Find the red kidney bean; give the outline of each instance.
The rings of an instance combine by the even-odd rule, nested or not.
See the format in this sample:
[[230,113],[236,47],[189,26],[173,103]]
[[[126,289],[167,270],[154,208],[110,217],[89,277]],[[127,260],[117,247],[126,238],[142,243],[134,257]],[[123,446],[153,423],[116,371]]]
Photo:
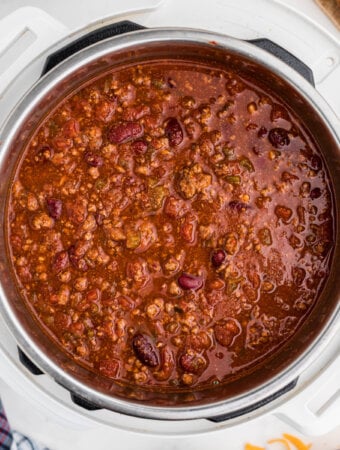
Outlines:
[[229,202],[229,207],[233,210],[239,213],[243,212],[251,207],[245,203],[235,200]]
[[62,201],[59,199],[52,198],[48,198],[47,200],[46,198],[46,203],[49,216],[53,218],[54,219],[59,219],[61,215],[62,211]]
[[322,194],[322,192],[320,188],[316,187],[317,188],[313,188],[310,192],[310,198],[314,200],[315,199],[319,198]]
[[212,252],[211,259],[212,263],[215,267],[219,267],[222,265],[226,258],[226,252],[222,249],[218,249]]
[[169,118],[166,123],[165,130],[165,134],[168,138],[170,146],[176,146],[180,145],[183,139],[183,131],[179,122],[176,118]]
[[103,165],[103,158],[99,155],[95,153],[89,151],[84,153],[84,158],[86,162],[86,163],[93,167],[99,167]]
[[64,270],[69,264],[69,256],[67,251],[62,251],[58,253],[57,254],[54,259],[52,267],[53,272],[57,273],[57,274]]
[[207,365],[207,361],[201,356],[195,354],[191,354],[187,353],[181,356],[179,361],[182,368],[185,372],[187,372],[195,374],[199,374],[203,372]]
[[51,147],[47,146],[42,146],[37,152],[34,159],[35,159],[36,162],[43,163],[48,161],[52,159],[54,155],[54,151]]
[[185,290],[193,290],[195,291],[203,287],[203,278],[200,276],[195,276],[187,273],[183,273],[178,279],[178,283],[181,288]]
[[117,144],[129,141],[131,139],[140,137],[143,133],[143,129],[142,125],[137,122],[125,122],[118,125],[111,127],[108,133],[108,138],[111,143]]
[[147,150],[148,147],[146,142],[142,140],[135,140],[131,145],[132,150],[137,154],[145,154]]
[[145,335],[141,334],[136,334],[133,338],[132,342],[132,346],[136,356],[142,363],[150,367],[156,367],[159,363],[159,357],[155,349],[153,344],[151,343],[150,338]]
[[271,144],[276,148],[280,148],[286,146],[290,144],[290,139],[288,135],[288,131],[282,128],[274,128],[269,131],[268,138]]

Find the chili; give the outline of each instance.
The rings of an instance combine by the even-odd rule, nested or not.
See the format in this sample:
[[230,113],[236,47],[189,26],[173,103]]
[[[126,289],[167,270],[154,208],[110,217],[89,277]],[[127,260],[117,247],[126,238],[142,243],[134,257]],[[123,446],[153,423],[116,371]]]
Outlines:
[[126,383],[163,388],[211,385],[240,376],[280,346],[294,334],[317,300],[328,273],[334,237],[331,184],[319,150],[299,119],[281,99],[240,73],[181,62],[159,62],[112,71],[84,86],[64,100],[37,128],[24,153],[14,178],[10,194],[7,223],[11,258],[22,295],[40,324],[72,358],[99,374]]

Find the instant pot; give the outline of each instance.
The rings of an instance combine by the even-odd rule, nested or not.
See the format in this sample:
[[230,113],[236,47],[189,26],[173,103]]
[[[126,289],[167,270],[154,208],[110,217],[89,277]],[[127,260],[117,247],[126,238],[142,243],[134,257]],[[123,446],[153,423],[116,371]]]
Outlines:
[[[17,341],[21,363],[37,376],[44,372],[69,391],[74,403],[86,409],[95,411],[104,409],[147,419],[164,420],[189,420],[203,419],[230,424],[245,420],[284,404],[299,387],[301,378],[305,388],[317,379],[321,379],[329,367],[338,365],[340,319],[340,280],[337,275],[340,246],[338,231],[331,272],[319,302],[294,339],[265,367],[263,372],[250,379],[233,394],[217,391],[197,395],[195,402],[185,405],[163,397],[158,399],[145,397],[137,401],[120,392],[112,392],[112,386],[97,383],[88,373],[68,360],[64,355],[51,345],[51,341],[38,329],[19,298],[10,272],[3,231],[3,223],[7,189],[11,173],[34,124],[61,98],[77,86],[79,82],[104,71],[113,65],[124,64],[128,61],[142,61],[156,57],[206,58],[212,60],[229,58],[256,76],[258,65],[263,69],[266,80],[280,95],[288,96],[291,108],[301,115],[321,148],[333,181],[336,204],[339,205],[340,191],[339,179],[340,165],[340,143],[339,120],[327,103],[314,88],[313,72],[304,64],[284,49],[265,39],[247,41],[194,29],[174,28],[144,29],[136,22],[122,21],[81,36],[66,46],[60,48],[46,59],[42,77],[25,95],[13,109],[1,131],[0,161],[1,183],[0,189],[2,226],[0,238],[1,316]],[[309,369],[322,357],[324,369],[316,373]],[[339,213],[337,209],[337,221],[339,224]],[[325,350],[334,348],[331,353]]]

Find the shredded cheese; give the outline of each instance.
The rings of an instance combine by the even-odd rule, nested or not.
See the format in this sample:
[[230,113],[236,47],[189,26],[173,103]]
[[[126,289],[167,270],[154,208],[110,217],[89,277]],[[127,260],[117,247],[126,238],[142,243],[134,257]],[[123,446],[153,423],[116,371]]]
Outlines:
[[280,443],[284,445],[282,446],[284,446],[286,450],[291,450],[291,448],[288,442],[284,439],[273,439],[268,441],[267,440],[268,444]]
[[288,434],[283,434],[283,437],[290,442],[295,446],[297,450],[309,450],[312,446],[312,444],[304,444],[300,439],[295,436]]
[[[308,450],[312,447],[312,444],[306,444],[302,442],[302,440],[297,437],[293,435],[287,434],[283,434],[283,438],[272,439],[267,441],[269,445],[278,443],[282,445],[285,450]],[[253,444],[246,443],[244,449],[245,450],[267,450],[263,447],[260,447],[252,445]],[[290,446],[291,443],[294,447],[294,449]]]
[[265,448],[263,447],[254,446],[254,445],[248,443],[246,444],[245,445],[245,449],[243,450],[265,450]]

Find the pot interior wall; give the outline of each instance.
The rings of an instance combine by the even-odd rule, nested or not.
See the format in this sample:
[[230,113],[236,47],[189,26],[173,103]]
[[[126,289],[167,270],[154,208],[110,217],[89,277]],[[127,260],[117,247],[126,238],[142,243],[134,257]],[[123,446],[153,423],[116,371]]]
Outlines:
[[[321,296],[312,312],[294,337],[269,359],[241,379],[218,387],[197,391],[185,391],[169,393],[150,391],[142,388],[138,389],[119,385],[104,377],[101,378],[67,357],[38,326],[22,301],[10,270],[10,263],[6,249],[4,230],[6,195],[11,182],[11,177],[22,152],[34,129],[60,100],[79,87],[81,81],[83,83],[112,68],[145,61],[164,59],[197,61],[221,67],[231,67],[244,76],[251,78],[285,100],[287,104],[300,118],[321,149],[332,179],[334,188],[334,205],[339,204],[340,194],[340,160],[339,147],[324,120],[304,98],[291,86],[269,70],[262,68],[255,62],[245,57],[224,50],[215,45],[192,44],[176,42],[150,43],[133,47],[127,50],[117,50],[78,69],[60,80],[55,87],[39,100],[16,131],[10,147],[2,153],[0,197],[1,207],[0,265],[3,294],[2,302],[7,301],[14,316],[34,344],[27,347],[27,343],[15,333],[21,345],[34,361],[38,356],[33,346],[38,347],[55,365],[80,382],[97,391],[116,397],[149,405],[181,406],[206,404],[232,398],[256,388],[284,370],[314,343],[337,308],[340,295],[340,281],[338,263],[340,256],[339,232],[336,227],[336,244],[331,271]],[[336,210],[335,222],[339,224],[339,211]],[[57,67],[56,71],[61,71],[62,67]],[[62,379],[57,380],[62,383]]]

